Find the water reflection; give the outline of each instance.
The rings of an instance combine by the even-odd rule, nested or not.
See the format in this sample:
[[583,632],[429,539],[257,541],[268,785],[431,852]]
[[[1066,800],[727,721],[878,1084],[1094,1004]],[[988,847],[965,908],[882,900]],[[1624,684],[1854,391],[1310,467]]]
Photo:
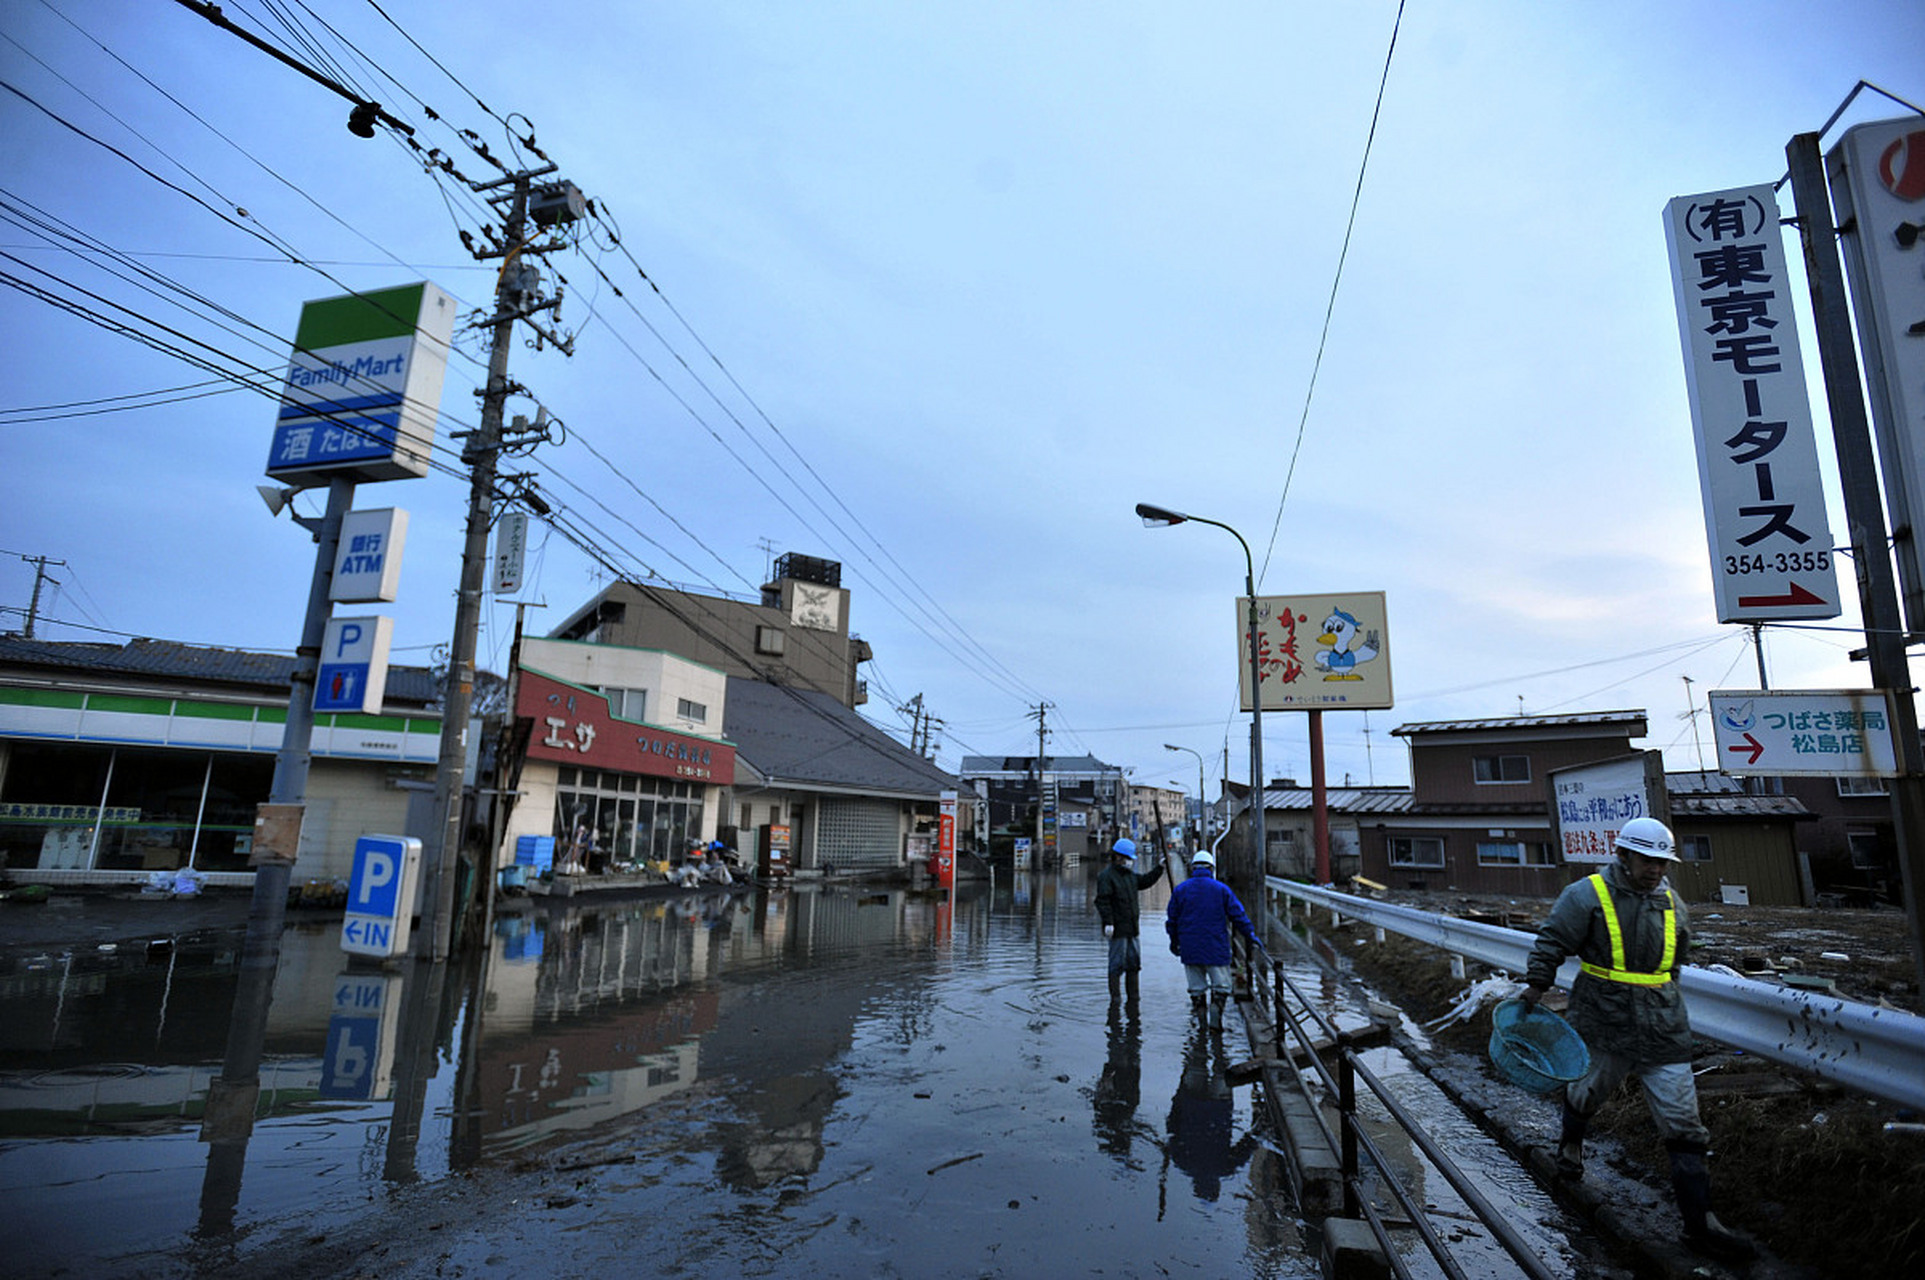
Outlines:
[[1235,1137],[1236,1099],[1228,1078],[1228,1059],[1223,1033],[1196,1026],[1187,1034],[1182,1067],[1166,1123],[1169,1157],[1178,1170],[1188,1176],[1197,1199],[1214,1202],[1220,1196],[1224,1180],[1239,1171],[1259,1145],[1251,1132]]
[[[1295,1236],[1226,1188],[1251,1161],[1253,1106],[1229,1089],[1221,1037],[1195,1036],[1178,965],[1146,959],[1141,1020],[1105,1020],[1103,942],[1083,878],[1046,874],[993,894],[979,885],[950,900],[898,890],[793,887],[668,898],[510,902],[480,953],[451,964],[345,962],[338,924],[288,929],[261,1028],[260,1089],[237,1133],[201,1132],[235,997],[238,934],[177,939],[167,952],[0,959],[0,1190],[20,1218],[16,1266],[139,1275],[149,1252],[182,1249],[198,1234],[203,1258],[233,1261],[296,1214],[307,1232],[356,1223],[385,1190],[588,1135],[643,1183],[672,1200],[624,1212],[669,1226],[727,1210],[728,1198],[809,1196],[816,1216],[861,1213],[871,1234],[892,1220],[878,1202],[916,1222],[921,1197],[940,1189],[957,1236],[931,1235],[929,1262],[988,1233],[1007,1241],[1008,1257],[1051,1257],[1050,1215],[969,1226],[967,1215],[1134,1179],[1147,1198],[1176,1170],[1190,1181],[1195,1209],[1251,1216],[1240,1236],[1267,1257]],[[1174,1248],[1118,1228],[1100,1246],[1124,1269],[1131,1249]],[[1163,1128],[1141,1114],[1144,1093],[1173,1099]],[[1065,1102],[1093,1122],[1057,1129]],[[676,1210],[669,1183],[695,1197]],[[1156,1230],[1146,1205],[1135,1232]]]

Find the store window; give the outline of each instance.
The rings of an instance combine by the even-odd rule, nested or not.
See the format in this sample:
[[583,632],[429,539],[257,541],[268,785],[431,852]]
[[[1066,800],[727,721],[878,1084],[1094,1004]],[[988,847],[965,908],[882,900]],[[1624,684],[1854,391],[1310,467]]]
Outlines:
[[554,824],[558,862],[575,864],[590,872],[654,861],[671,861],[682,856],[689,840],[698,838],[703,824],[702,788],[691,783],[633,775],[583,770],[574,785],[558,787]]

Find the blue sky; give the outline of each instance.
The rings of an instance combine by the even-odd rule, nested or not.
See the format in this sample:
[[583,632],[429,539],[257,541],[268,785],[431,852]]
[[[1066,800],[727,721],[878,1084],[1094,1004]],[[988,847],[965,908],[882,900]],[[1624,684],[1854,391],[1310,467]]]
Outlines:
[[[548,9],[312,0],[301,12],[315,46],[474,179],[493,172],[422,106],[509,158],[508,117],[607,215],[576,249],[556,255],[575,355],[517,347],[512,371],[569,434],[519,461],[625,568],[703,590],[752,591],[774,547],[843,561],[854,629],[873,645],[868,715],[901,733],[894,707],[918,693],[943,724],[941,760],[1033,750],[1031,707],[1047,698],[1055,752],[1098,754],[1149,782],[1196,781],[1187,745],[1246,777],[1247,721],[1235,711],[1235,608],[1243,557],[1219,530],[1144,530],[1131,509],[1146,500],[1231,523],[1254,545],[1264,593],[1385,591],[1398,706],[1325,717],[1331,781],[1406,781],[1399,723],[1643,707],[1672,768],[1697,766],[1686,694],[1755,684],[1745,631],[1716,623],[1661,216],[1670,197],[1778,179],[1790,135],[1819,128],[1860,79],[1925,102],[1925,8],[1913,3],[1413,3],[1404,10],[1334,306],[1330,297],[1398,7],[1354,4],[583,3]],[[457,239],[482,211],[390,138],[351,136],[341,100],[174,3],[12,0],[0,22],[2,269],[99,312],[123,305],[233,360],[280,367],[303,300],[428,277],[475,310],[493,285]],[[38,632],[63,640],[126,633],[248,648],[291,649],[304,602],[309,543],[258,500],[273,403],[211,384],[204,372],[12,288],[0,290],[0,607],[26,608],[36,554],[62,560]],[[412,511],[395,640],[399,660],[423,661],[450,637],[465,486],[442,475],[364,489],[359,503]],[[1774,687],[1862,687],[1853,603],[1836,630],[1771,628],[1765,645]],[[553,625],[602,585],[588,555],[536,529],[529,626]],[[50,217],[201,297],[183,308],[48,241]],[[442,400],[444,432],[475,424],[480,342],[460,341]],[[1302,716],[1266,717],[1267,771],[1308,778]],[[197,397],[120,412],[47,408],[185,387]],[[489,602],[481,661],[504,664],[514,611]],[[227,16],[312,61],[253,0]],[[1814,399],[1835,538],[1843,526],[1821,396]],[[1902,108],[1868,93],[1829,134]]]

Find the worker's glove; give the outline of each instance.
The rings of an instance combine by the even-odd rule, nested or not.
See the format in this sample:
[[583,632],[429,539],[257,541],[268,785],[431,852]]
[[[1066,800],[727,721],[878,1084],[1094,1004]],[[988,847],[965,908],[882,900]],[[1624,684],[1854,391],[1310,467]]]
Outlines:
[[1169,947],[1170,953],[1180,959],[1180,946],[1173,940]]
[[1107,924],[1103,926],[1103,934],[1106,939],[1114,938],[1114,926]]
[[1526,986],[1518,997],[1528,1009],[1534,1009],[1544,993],[1542,988],[1534,986]]

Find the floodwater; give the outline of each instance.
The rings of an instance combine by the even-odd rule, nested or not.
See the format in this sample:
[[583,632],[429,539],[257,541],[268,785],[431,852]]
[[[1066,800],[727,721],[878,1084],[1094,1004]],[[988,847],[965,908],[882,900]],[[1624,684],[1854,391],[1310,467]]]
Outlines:
[[[1144,894],[1145,963],[1140,1019],[1109,1011],[1091,868],[961,888],[955,899],[841,885],[665,899],[525,900],[497,919],[487,953],[446,967],[403,961],[391,972],[345,963],[336,922],[286,932],[261,1047],[261,1090],[252,1125],[204,1142],[200,1113],[221,1066],[237,986],[238,934],[196,934],[163,947],[25,957],[0,964],[0,1196],[10,1211],[0,1250],[4,1276],[159,1276],[271,1269],[287,1277],[357,1272],[356,1251],[371,1250],[379,1275],[584,1274],[894,1276],[1164,1275],[1317,1276],[1315,1230],[1300,1220],[1251,1087],[1231,1087],[1226,1070],[1250,1054],[1234,1012],[1224,1036],[1199,1033],[1160,927],[1165,883]],[[537,1162],[552,1172],[464,1219],[411,1230],[425,1190],[455,1198],[470,1172]],[[1521,1178],[1416,1078],[1398,1083],[1400,1099],[1458,1135],[1452,1152],[1490,1179]],[[1289,963],[1331,1016],[1362,1022],[1349,997],[1305,960]],[[1551,1251],[1569,1224],[1520,1184],[1521,1211]],[[1453,1217],[1443,1183],[1406,1151],[1407,1176]],[[1474,1262],[1477,1274],[1504,1274],[1500,1255]],[[1410,1078],[1391,1054],[1375,1069]]]

